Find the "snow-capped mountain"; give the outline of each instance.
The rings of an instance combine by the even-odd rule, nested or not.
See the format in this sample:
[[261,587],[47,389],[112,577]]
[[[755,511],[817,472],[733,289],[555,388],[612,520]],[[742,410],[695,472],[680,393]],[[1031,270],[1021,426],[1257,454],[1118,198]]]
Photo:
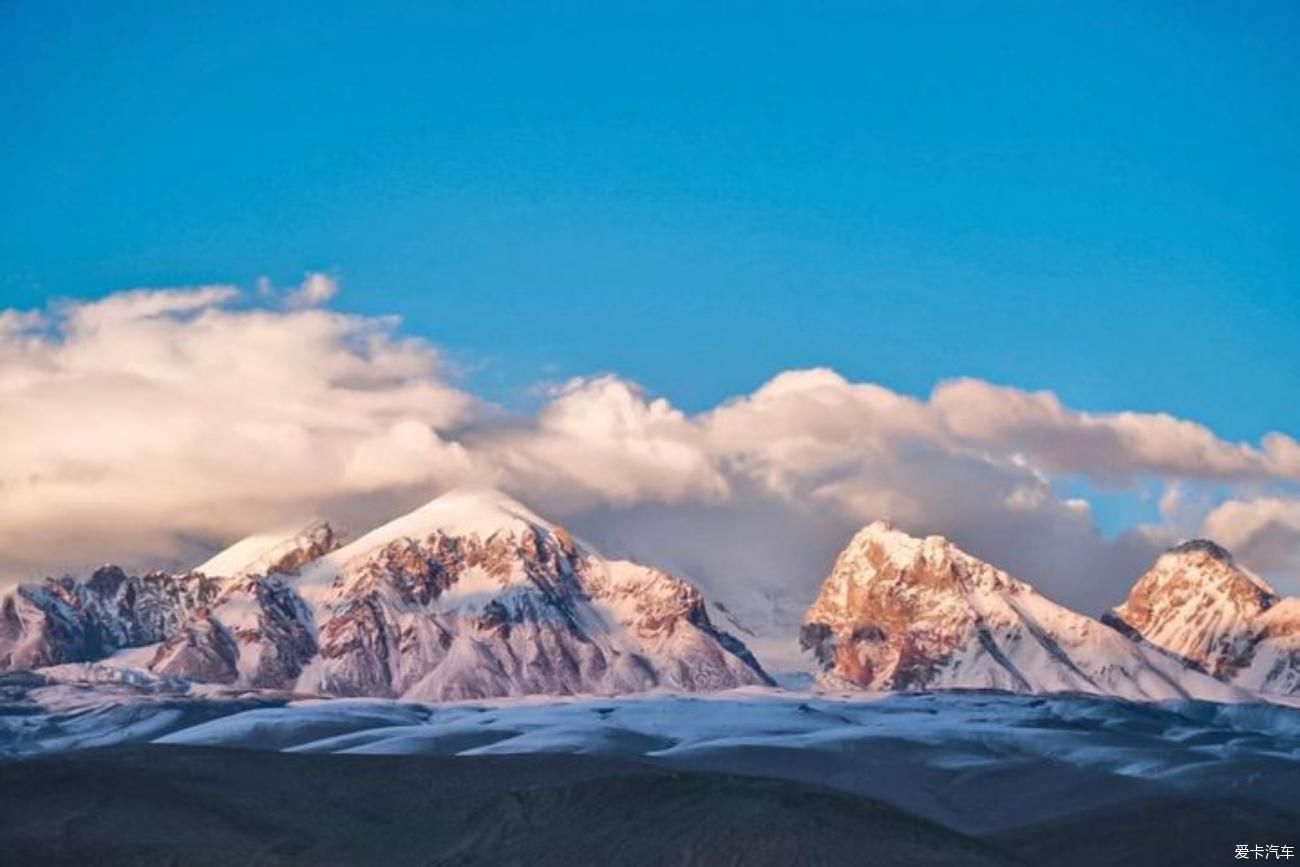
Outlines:
[[0,669],[19,669],[97,659],[120,648],[157,643],[175,632],[193,612],[210,603],[220,590],[220,581],[197,572],[175,575],[159,572],[130,576],[114,565],[98,569],[85,583],[67,577],[9,588],[0,599]]
[[1140,699],[1195,697],[1230,701],[1241,693],[1160,652],[1133,642],[1110,627],[1051,602],[1025,583],[964,552],[942,537],[915,538],[879,521],[858,532],[838,558],[819,595],[806,613],[801,642],[813,652],[828,682],[874,689],[911,690],[953,688],[984,688],[1023,692],[1081,692]]
[[320,653],[298,681],[299,689],[346,695],[394,695],[427,700],[544,693],[624,693],[660,687],[694,690],[767,683],[767,676],[740,642],[712,625],[699,592],[686,582],[649,567],[606,559],[511,499],[494,491],[454,491],[326,556],[303,573],[297,587],[315,610]]
[[1158,648],[1219,679],[1250,690],[1288,694],[1300,693],[1300,598],[1282,599],[1264,580],[1235,563],[1230,553],[1212,542],[1194,539],[1164,553],[1150,570],[1136,582],[1125,602],[1103,619],[1134,638]]
[[210,605],[194,611],[182,628],[171,633],[148,667],[155,673],[201,681],[264,688],[286,688],[291,686],[317,651],[313,613],[292,584],[301,571],[339,547],[339,536],[329,523],[315,522],[298,531],[257,534],[240,540],[198,567],[199,571],[228,576]]
[[[91,665],[94,677],[197,682],[315,694],[439,700],[539,694],[628,693],[657,688],[692,691],[772,683],[746,646],[714,622],[695,586],[655,568],[609,559],[499,492],[458,489],[343,545],[328,523],[244,538],[190,572],[132,575],[108,565],[83,582],[68,577],[10,588],[0,598],[0,670],[57,668],[68,676]],[[1211,542],[1193,541],[1167,552],[1135,586],[1127,601],[1100,622],[1053,603],[1016,578],[961,551],[942,537],[915,538],[879,522],[862,529],[842,552],[803,621],[800,643],[812,652],[823,684],[887,690],[995,689],[1026,693],[1081,692],[1135,699],[1198,698],[1234,702],[1258,693],[1300,695],[1300,599],[1284,599]]]
[[150,668],[160,674],[242,686],[275,687],[329,695],[401,697],[434,700],[530,694],[627,693],[659,687],[704,690],[770,682],[743,644],[711,624],[701,595],[690,584],[658,570],[623,561],[609,561],[509,498],[494,491],[454,491],[339,548],[297,545],[293,575],[265,564],[280,557],[254,553],[256,546],[240,542],[213,560],[235,574],[209,606],[195,611],[159,650]]
[[0,599],[0,670],[32,668],[65,663],[98,660],[121,649],[142,647],[167,642],[166,651],[151,667],[166,672],[177,665],[176,654],[181,653],[183,637],[197,638],[196,628],[203,623],[211,606],[231,604],[239,598],[240,588],[258,586],[271,580],[257,573],[291,574],[304,564],[337,547],[334,531],[328,524],[318,522],[298,531],[259,535],[242,540],[198,568],[177,575],[158,571],[130,576],[117,566],[103,566],[84,582],[67,577],[11,587]]

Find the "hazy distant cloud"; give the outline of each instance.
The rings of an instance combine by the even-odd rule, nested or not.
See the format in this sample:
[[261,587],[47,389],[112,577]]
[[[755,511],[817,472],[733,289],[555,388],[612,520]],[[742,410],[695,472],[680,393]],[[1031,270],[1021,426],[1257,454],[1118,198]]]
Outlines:
[[0,335],[13,335],[32,331],[38,329],[44,324],[45,318],[39,311],[2,310],[0,314]]
[[988,446],[1021,453],[1044,470],[1083,474],[1102,481],[1125,481],[1142,474],[1196,478],[1300,478],[1300,447],[1290,438],[1276,432],[1265,439],[1262,448],[1223,441],[1205,426],[1161,413],[1087,413],[1068,409],[1050,392],[1027,392],[967,378],[944,383],[935,389],[930,402],[940,421],[956,442]]
[[1300,499],[1276,497],[1262,497],[1248,500],[1231,499],[1214,508],[1205,519],[1203,533],[1232,550],[1244,562],[1261,572],[1292,576],[1300,574]]
[[290,307],[311,307],[323,305],[329,301],[338,293],[339,285],[336,279],[324,273],[318,272],[309,272],[300,285],[287,296],[287,301]]
[[[1300,536],[1300,507],[1279,493],[1300,476],[1300,445],[1278,432],[1255,444],[1225,442],[1204,426],[1159,413],[1084,413],[1064,406],[1056,396],[963,379],[943,382],[922,400],[820,369],[783,372],[753,391],[692,417],[614,374],[575,379],[551,391],[537,414],[514,416],[448,383],[438,351],[423,340],[400,337],[396,319],[344,315],[325,308],[338,283],[324,274],[311,274],[286,297],[267,287],[251,302],[230,285],[122,292],[94,302],[56,304],[49,312],[0,311],[0,577],[27,577],[107,560],[138,564],[200,556],[204,547],[301,516],[343,514],[359,530],[462,481],[497,484],[591,536],[595,543],[686,571],[713,588],[759,587],[757,598],[811,598],[837,547],[854,527],[883,516],[918,534],[938,533],[1040,585],[1063,602],[1094,610],[1114,602],[1159,549],[1202,527],[1262,571],[1300,574],[1290,539]],[[1058,493],[1058,482],[1069,477],[1117,487],[1162,479],[1161,523],[1135,528],[1113,540],[1099,534],[1088,501]],[[1201,493],[1213,483],[1233,498],[1217,507]]]

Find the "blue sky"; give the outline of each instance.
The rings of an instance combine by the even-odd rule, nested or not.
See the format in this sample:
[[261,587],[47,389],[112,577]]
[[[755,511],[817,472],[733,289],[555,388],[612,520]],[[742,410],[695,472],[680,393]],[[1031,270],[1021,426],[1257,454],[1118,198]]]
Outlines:
[[0,16],[0,306],[36,307],[57,296],[92,297],[130,286],[297,280],[310,268],[342,277],[341,310],[402,315],[405,329],[448,349],[479,394],[526,405],[536,381],[612,369],[692,411],[749,390],[780,369],[820,364],[915,395],[958,374],[1053,391],[1077,408],[1163,410],[1204,422],[1229,439],[1300,430],[1300,174],[1300,7],[1287,3],[733,4],[403,4],[217,4],[5,2]]

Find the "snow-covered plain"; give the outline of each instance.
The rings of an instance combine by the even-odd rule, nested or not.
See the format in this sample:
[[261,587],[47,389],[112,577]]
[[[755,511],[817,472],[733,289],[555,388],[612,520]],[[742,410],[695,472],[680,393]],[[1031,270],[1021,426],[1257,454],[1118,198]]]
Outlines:
[[[582,753],[694,768],[800,779],[882,798],[960,828],[985,831],[1025,819],[1163,790],[1257,798],[1285,805],[1300,789],[1300,709],[1274,705],[1182,701],[1139,703],[1085,696],[1024,696],[992,693],[830,694],[752,687],[705,695],[649,694],[613,698],[534,698],[428,704],[372,699],[289,700],[281,693],[174,692],[167,684],[106,683],[83,685],[32,680],[2,684],[7,699],[0,709],[0,756],[19,758],[93,747],[143,743],[345,754],[448,755]],[[1000,801],[997,810],[981,804],[990,797]]]

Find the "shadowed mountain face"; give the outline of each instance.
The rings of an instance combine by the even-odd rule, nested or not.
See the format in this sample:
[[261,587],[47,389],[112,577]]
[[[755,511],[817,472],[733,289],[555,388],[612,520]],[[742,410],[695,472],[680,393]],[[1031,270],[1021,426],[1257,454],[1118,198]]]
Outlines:
[[878,802],[784,781],[671,771],[603,759],[555,755],[458,758],[295,755],[172,747],[143,747],[0,765],[0,848],[13,863],[57,865],[241,865],[437,865],[441,864],[618,865],[890,865],[1004,867],[1021,863],[991,846]]

